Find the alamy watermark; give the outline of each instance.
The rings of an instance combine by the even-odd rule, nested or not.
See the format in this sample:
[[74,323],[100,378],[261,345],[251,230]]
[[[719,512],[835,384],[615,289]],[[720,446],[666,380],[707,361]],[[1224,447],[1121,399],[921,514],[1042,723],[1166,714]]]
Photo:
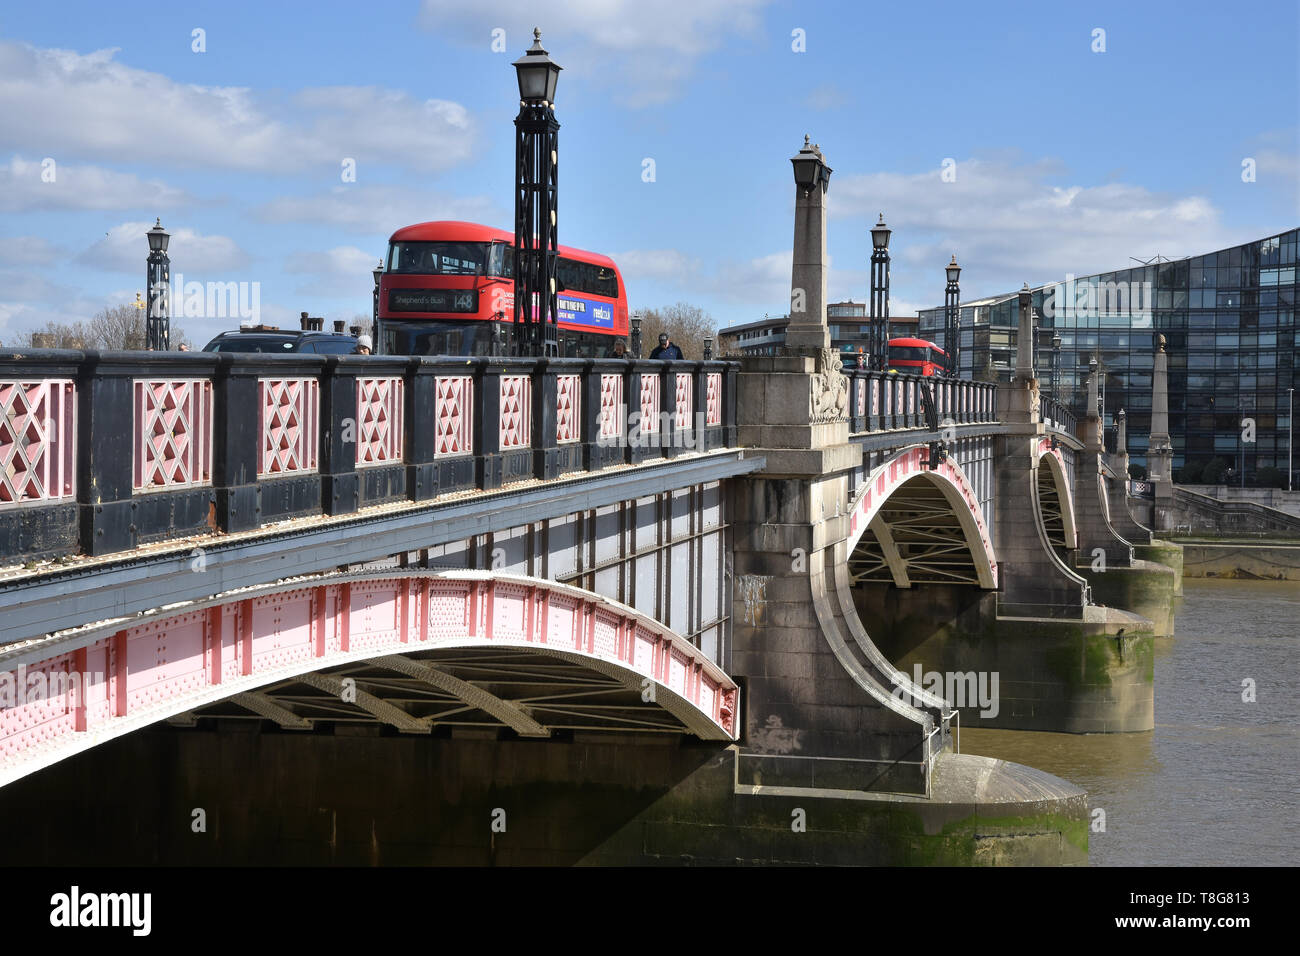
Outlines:
[[73,695],[73,700],[79,704],[86,700],[86,692],[90,686],[104,684],[104,672],[86,672],[57,670],[51,673],[41,670],[29,672],[24,664],[15,671],[0,671],[0,710],[4,710],[24,706],[33,702],[66,699],[69,694]]
[[[914,665],[913,683],[927,692],[943,698],[956,708],[980,708],[979,717],[987,719],[995,718],[1000,711],[999,694],[999,672],[923,672],[921,663]],[[900,700],[912,696],[902,685],[893,688],[893,696]]]
[[1077,317],[1099,317],[1103,315],[1120,315],[1148,319],[1152,314],[1154,295],[1151,281],[1133,282],[1102,281],[1089,278],[1078,280],[1073,273],[1067,273],[1065,281],[1046,286],[1043,291],[1042,315],[1052,317],[1067,310]]
[[185,281],[182,273],[176,272],[172,282],[162,282],[152,289],[151,300],[152,317],[160,317],[165,312],[173,318],[209,318],[250,320],[254,326],[261,323],[260,298],[260,281],[203,282]]
[[[602,420],[597,445],[603,447],[665,447],[693,449],[698,447],[706,425],[704,412],[698,412],[693,415],[693,426],[686,428],[674,427],[677,416],[673,411],[662,411],[656,416],[644,416],[640,411],[628,412],[627,406],[619,405],[616,414],[611,410],[617,424],[613,431],[607,431],[608,420]],[[644,427],[648,423],[654,424],[655,428]]]

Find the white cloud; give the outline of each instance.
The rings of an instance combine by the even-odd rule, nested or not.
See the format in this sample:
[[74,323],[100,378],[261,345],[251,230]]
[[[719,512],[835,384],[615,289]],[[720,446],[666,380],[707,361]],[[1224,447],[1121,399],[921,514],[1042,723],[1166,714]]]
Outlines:
[[700,264],[698,259],[693,258],[678,250],[672,249],[634,250],[610,254],[626,279],[643,280],[677,279],[698,272]]
[[85,295],[84,290],[57,284],[28,270],[21,272],[0,272],[0,287],[3,297],[0,301],[0,339],[10,344],[22,333],[43,327],[50,323],[73,323],[87,320],[100,310],[113,303],[109,298],[102,299]]
[[[440,34],[453,33],[488,52],[495,27],[506,30],[506,49],[512,61],[533,45],[532,27],[542,27],[542,44],[565,71],[606,81],[615,77],[626,90],[618,98],[636,105],[657,104],[674,98],[697,61],[734,35],[753,36],[758,32],[761,12],[770,0],[621,0],[484,0],[470,5],[458,0],[424,0],[420,19],[421,27]],[[561,74],[556,100],[563,103],[565,75]]]
[[[188,279],[199,279],[199,273],[219,273],[242,268],[248,264],[249,257],[233,240],[226,236],[200,234],[191,229],[168,229],[170,236],[168,251],[173,275],[180,273]],[[84,265],[108,271],[137,272],[143,277],[148,249],[146,233],[155,224],[148,222],[126,222],[115,227],[105,236],[79,254],[76,261]]]
[[[721,259],[709,270],[704,269],[699,259],[677,249],[623,251],[611,255],[628,281],[634,286],[642,283],[653,286],[659,294],[673,295],[689,300],[704,298],[748,305],[767,305],[772,308],[784,308],[789,299],[792,264],[792,252],[783,251],[747,259]],[[634,288],[629,295],[638,294]]]
[[0,237],[0,262],[11,265],[48,265],[56,262],[65,255],[64,251],[43,238],[34,236],[23,236],[19,237]]
[[64,164],[56,160],[51,167],[42,161],[25,159],[14,155],[7,165],[0,165],[0,211],[11,213],[62,210],[115,210],[146,207],[150,209],[170,209],[189,200],[184,192],[156,180],[145,181],[132,174],[118,172],[91,165]]
[[[882,209],[892,230],[893,289],[933,305],[942,300],[942,267],[954,252],[963,268],[963,297],[988,294],[1061,278],[1067,270],[1079,275],[1131,266],[1130,256],[1193,255],[1249,239],[1224,229],[1217,209],[1207,198],[1157,193],[1134,184],[1062,185],[1061,164],[1050,159],[1018,164],[1005,160],[967,159],[956,164],[957,182],[941,182],[939,168],[915,174],[879,173],[841,176],[832,186],[829,205],[833,218],[871,224]],[[929,296],[918,282],[935,291]]]
[[209,87],[179,83],[164,75],[117,62],[117,48],[84,54],[0,40],[0,149],[39,142],[53,158],[91,154],[102,159],[286,172],[327,164],[339,169],[344,157],[358,160],[358,177],[364,176],[364,164],[396,164],[420,171],[438,171],[469,160],[475,152],[474,126],[468,112],[458,103],[436,99],[420,101],[404,92],[370,87],[306,88],[282,104],[242,87]]
[[387,236],[397,228],[423,221],[447,219],[473,221],[508,228],[513,215],[493,200],[478,196],[459,197],[386,185],[365,186],[359,183],[332,187],[328,192],[305,196],[278,198],[259,207],[254,213],[263,221],[309,223],[341,227],[359,233]]
[[306,295],[328,295],[360,297],[373,291],[373,270],[380,258],[373,253],[351,246],[340,246],[321,252],[298,252],[288,257],[285,267],[287,273],[313,276],[311,282],[298,287],[295,292]]
[[826,83],[819,86],[809,92],[803,101],[806,107],[815,111],[825,111],[839,108],[850,104],[852,99],[848,92],[834,83]]

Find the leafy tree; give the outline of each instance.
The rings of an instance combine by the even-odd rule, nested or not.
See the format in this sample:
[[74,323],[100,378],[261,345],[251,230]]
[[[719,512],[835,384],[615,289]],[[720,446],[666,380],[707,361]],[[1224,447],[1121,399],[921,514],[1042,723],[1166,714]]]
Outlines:
[[1266,466],[1259,469],[1256,474],[1256,483],[1259,487],[1270,488],[1285,488],[1287,483],[1285,471],[1272,466]]
[[672,343],[678,346],[686,359],[697,360],[703,358],[704,337],[714,338],[716,355],[716,332],[711,315],[698,307],[680,301],[675,305],[647,310],[643,313],[641,330],[642,356],[648,356],[658,343],[658,337],[661,332],[667,332]]
[[1148,472],[1146,467],[1138,464],[1131,464],[1129,467],[1130,477],[1136,480],[1146,480]]
[[1201,474],[1201,483],[1208,484],[1217,484],[1221,483],[1229,467],[1227,461],[1219,457],[1214,457],[1204,467]]

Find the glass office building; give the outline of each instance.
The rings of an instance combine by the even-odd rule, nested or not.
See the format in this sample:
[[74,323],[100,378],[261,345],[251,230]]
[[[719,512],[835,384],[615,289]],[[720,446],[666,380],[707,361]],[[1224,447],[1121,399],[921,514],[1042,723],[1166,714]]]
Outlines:
[[[1113,414],[1122,408],[1127,412],[1130,460],[1144,467],[1150,426],[1151,392],[1156,335],[1166,336],[1169,374],[1169,422],[1176,479],[1184,467],[1190,474],[1217,457],[1245,474],[1248,483],[1260,468],[1288,469],[1289,392],[1296,384],[1297,230],[1195,257],[1063,280],[1032,290],[1037,320],[1035,365],[1045,394],[1055,394],[1082,415],[1089,362],[1095,356],[1102,366],[1108,446],[1114,447]],[[1014,371],[1014,348],[1018,324],[1016,291],[961,304],[961,377],[1009,381]],[[940,307],[920,311],[920,335],[943,346],[944,309]],[[1255,442],[1242,441],[1244,417],[1254,420]],[[1053,374],[1053,339],[1059,336],[1059,371]]]

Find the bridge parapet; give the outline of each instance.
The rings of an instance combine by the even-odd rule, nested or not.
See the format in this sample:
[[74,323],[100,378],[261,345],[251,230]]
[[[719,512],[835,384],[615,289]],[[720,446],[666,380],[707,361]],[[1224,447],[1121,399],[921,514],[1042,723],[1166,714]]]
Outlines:
[[851,382],[848,409],[851,435],[891,430],[927,427],[922,390],[929,387],[938,420],[961,424],[992,422],[997,421],[996,385],[991,383],[855,369],[847,371]]
[[1076,434],[1077,426],[1077,418],[1066,405],[1052,398],[1045,398],[1041,400],[1040,416],[1049,429],[1059,431],[1072,436]]
[[126,551],[151,541],[217,532],[248,531],[276,521],[316,514],[338,515],[389,502],[427,500],[449,493],[493,489],[524,479],[548,480],[567,474],[736,445],[736,363],[723,362],[167,353],[30,350],[0,355],[0,564],[76,554],[98,555]]

